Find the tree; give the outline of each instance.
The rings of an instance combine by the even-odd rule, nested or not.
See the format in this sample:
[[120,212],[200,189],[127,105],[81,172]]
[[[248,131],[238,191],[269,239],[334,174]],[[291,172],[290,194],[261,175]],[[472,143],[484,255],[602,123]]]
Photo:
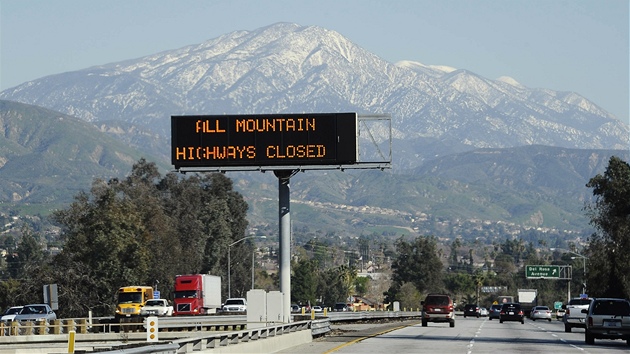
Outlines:
[[409,282],[405,282],[400,288],[399,293],[400,308],[404,310],[405,309],[412,311],[419,309],[421,305],[421,294],[413,284]]
[[355,279],[354,286],[356,294],[356,295],[363,296],[365,296],[369,290],[370,284],[370,278],[368,277],[358,277]]
[[38,235],[33,233],[31,229],[26,228],[22,228],[22,235],[15,251],[15,252],[10,251],[7,255],[7,267],[11,278],[18,279],[28,278],[29,277],[37,272],[37,268],[43,263],[45,256]]
[[475,289],[475,284],[473,279],[470,274],[466,273],[458,272],[449,272],[445,277],[445,284],[446,288],[451,295],[456,299],[462,298],[466,295],[474,293]]
[[317,297],[317,287],[318,283],[316,280],[318,277],[316,264],[313,260],[303,259],[293,265],[293,273],[291,281],[291,290],[292,302],[296,302],[300,304],[315,304]]
[[450,266],[454,268],[459,266],[458,249],[462,246],[460,238],[455,238],[453,242],[451,243],[450,248]]
[[[57,213],[57,220],[63,224],[68,225],[67,241],[63,250],[56,258],[58,281],[68,281],[60,284],[60,307],[65,311],[78,314],[84,314],[92,308],[96,314],[103,315],[111,311],[116,290],[121,286],[147,284],[147,272],[150,266],[148,234],[141,221],[141,217],[134,205],[127,200],[118,198],[113,188],[93,188],[94,201],[85,205],[73,204],[69,210]],[[70,294],[65,292],[72,289],[78,292]],[[74,288],[78,284],[84,285],[82,287]]]
[[630,298],[630,275],[627,271],[630,267],[630,165],[616,156],[610,158],[609,163],[603,175],[599,174],[589,180],[586,186],[593,189],[594,201],[586,206],[587,214],[590,218],[590,222],[597,230],[591,235],[586,252],[588,259],[588,269],[587,280],[589,292],[592,296],[604,296]]
[[412,283],[419,292],[423,293],[425,292],[442,291],[444,287],[442,278],[443,270],[443,265],[439,257],[437,249],[437,238],[430,236],[426,237],[418,237],[414,240],[409,242],[401,238],[396,241],[397,256],[392,263],[393,277],[393,283],[388,292],[387,297],[389,301],[396,300],[396,296],[403,284],[407,282]]
[[332,307],[337,302],[345,302],[352,293],[357,273],[355,268],[342,265],[337,267],[328,269],[320,272],[317,292],[321,297],[322,303],[326,306]]
[[[83,315],[90,309],[97,315],[112,315],[117,288],[129,285],[153,285],[158,283],[165,297],[170,297],[176,274],[208,273],[217,275],[226,274],[227,250],[231,243],[245,237],[247,205],[240,194],[232,190],[232,182],[221,174],[191,175],[187,179],[171,172],[162,178],[154,164],[142,159],[134,165],[130,174],[125,179],[95,180],[89,193],[80,192],[68,209],[56,211],[52,218],[62,226],[62,238],[65,242],[63,250],[54,259],[55,268],[51,276],[59,285],[60,312],[69,317]],[[241,295],[250,287],[251,262],[237,261],[251,258],[253,249],[251,244],[244,242],[234,249],[232,254],[235,265],[232,270],[235,279],[232,283],[236,294]],[[227,290],[227,282],[222,286]]]

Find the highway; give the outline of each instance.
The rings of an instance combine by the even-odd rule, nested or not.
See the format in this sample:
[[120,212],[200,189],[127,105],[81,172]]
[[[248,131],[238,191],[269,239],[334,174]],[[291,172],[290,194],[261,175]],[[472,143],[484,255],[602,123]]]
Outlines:
[[450,329],[447,324],[428,323],[428,327],[422,327],[417,321],[386,325],[382,325],[380,329],[372,326],[371,330],[358,324],[335,326],[339,334],[286,350],[279,353],[390,353],[394,354],[411,353],[464,353],[469,354],[484,353],[626,353],[630,350],[625,341],[615,340],[596,340],[594,345],[585,345],[584,340],[584,329],[574,329],[571,334],[565,332],[561,321],[533,321],[526,319],[524,324],[517,322],[507,322],[501,323],[497,320],[489,320],[485,318],[464,318],[460,316],[456,320],[456,326]]
[[[250,353],[389,353],[393,354],[414,353],[597,353],[626,353],[630,350],[625,341],[596,340],[594,345],[584,344],[584,329],[575,329],[570,333],[564,332],[564,324],[559,321],[534,321],[526,319],[524,324],[517,322],[500,322],[494,319],[457,316],[454,329],[443,323],[429,323],[427,327],[422,327],[418,318],[409,313],[405,316],[395,313],[383,313],[387,318],[370,318],[379,314],[375,312],[358,313],[331,313],[331,322],[326,321],[328,330],[310,341],[310,335],[315,332],[314,321],[310,327],[308,321],[299,321],[292,324],[281,324],[276,328],[266,326],[259,329],[241,330],[207,330],[158,332],[161,343],[187,343],[186,348],[176,344],[177,352],[185,353],[192,352],[206,346],[209,352],[236,353],[245,352]],[[3,336],[0,352],[27,353],[50,353],[52,348],[63,350],[67,345],[67,335],[45,335]],[[146,333],[145,332],[77,334],[77,348],[88,351],[132,344],[146,344]],[[181,320],[187,323],[192,319],[164,319],[163,324],[171,330],[182,326]],[[243,316],[223,316],[222,321],[235,323],[244,321]],[[214,322],[218,325],[217,318],[194,318],[199,325],[205,321]],[[223,345],[215,351],[210,349],[210,344]],[[299,334],[306,332],[308,339]],[[337,317],[336,321],[332,322],[332,317]],[[296,340],[295,334],[302,338]]]

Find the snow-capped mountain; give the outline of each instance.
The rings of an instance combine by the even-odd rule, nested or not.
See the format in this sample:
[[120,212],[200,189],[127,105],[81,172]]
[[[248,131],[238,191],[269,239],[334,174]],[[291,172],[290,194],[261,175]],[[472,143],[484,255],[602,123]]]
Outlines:
[[508,76],[493,81],[466,70],[407,61],[392,64],[361,48],[337,32],[314,26],[280,23],[252,31],[236,31],[202,43],[135,59],[44,77],[1,92],[0,98],[46,107],[93,122],[101,128],[139,146],[150,145],[164,156],[169,156],[170,116],[188,114],[216,114],[330,112],[386,113],[392,115],[394,167],[415,168],[425,157],[452,151],[463,151],[478,148],[499,148],[529,145],[542,145],[586,149],[627,149],[630,133],[627,125],[577,93],[527,88]]

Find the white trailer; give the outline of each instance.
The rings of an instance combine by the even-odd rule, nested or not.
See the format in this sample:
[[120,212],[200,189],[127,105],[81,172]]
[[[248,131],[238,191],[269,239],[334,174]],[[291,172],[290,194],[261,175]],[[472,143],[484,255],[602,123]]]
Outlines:
[[203,306],[206,310],[206,313],[216,313],[216,310],[221,308],[222,303],[221,290],[221,277],[207,274],[202,274],[203,282],[202,297],[203,295]]
[[529,315],[533,307],[537,306],[537,289],[518,289],[518,301],[521,305],[521,307],[526,316],[530,316]]

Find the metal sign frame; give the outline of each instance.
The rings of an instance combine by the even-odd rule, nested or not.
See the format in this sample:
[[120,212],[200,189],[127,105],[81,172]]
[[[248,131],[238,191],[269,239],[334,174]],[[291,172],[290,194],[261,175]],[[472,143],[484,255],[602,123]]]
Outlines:
[[[355,154],[356,158],[349,158],[338,160],[336,164],[314,163],[310,160],[304,164],[276,163],[267,165],[241,164],[234,162],[224,166],[213,164],[209,166],[179,166],[174,164],[176,171],[181,173],[192,172],[260,171],[273,171],[278,179],[279,221],[279,261],[280,291],[284,294],[282,298],[284,311],[283,322],[291,323],[290,309],[291,293],[290,260],[291,221],[290,216],[290,189],[289,184],[290,178],[298,172],[308,170],[316,170],[375,169],[391,169],[392,155],[391,115],[359,115],[354,113],[355,130],[353,138],[355,146],[344,145],[351,151],[341,151],[341,156],[349,156],[349,152]],[[218,120],[214,120],[214,126],[211,122],[200,129],[209,132],[213,129],[215,133],[227,133],[227,128],[222,128]],[[341,134],[334,135],[340,130],[328,132],[338,141],[345,138],[350,141],[347,128],[341,127]],[[273,139],[264,139],[266,144],[273,143]],[[197,144],[187,148],[195,149],[201,145]],[[180,128],[174,124],[172,118],[172,128]],[[255,140],[249,144],[257,144]],[[175,156],[172,149],[173,161]],[[301,117],[308,116],[302,113]],[[279,147],[281,142],[276,141]],[[311,144],[310,142],[299,144]],[[276,118],[281,115],[274,115]]]
[[[356,114],[356,162],[348,163],[314,164],[309,161],[305,163],[272,165],[272,164],[231,164],[207,166],[176,166],[175,171],[183,173],[192,172],[215,172],[238,171],[259,171],[263,172],[284,170],[301,172],[307,170],[336,170],[357,169],[392,169],[392,135],[391,116],[387,114]],[[301,116],[308,116],[307,113]],[[291,116],[286,114],[283,116]]]

